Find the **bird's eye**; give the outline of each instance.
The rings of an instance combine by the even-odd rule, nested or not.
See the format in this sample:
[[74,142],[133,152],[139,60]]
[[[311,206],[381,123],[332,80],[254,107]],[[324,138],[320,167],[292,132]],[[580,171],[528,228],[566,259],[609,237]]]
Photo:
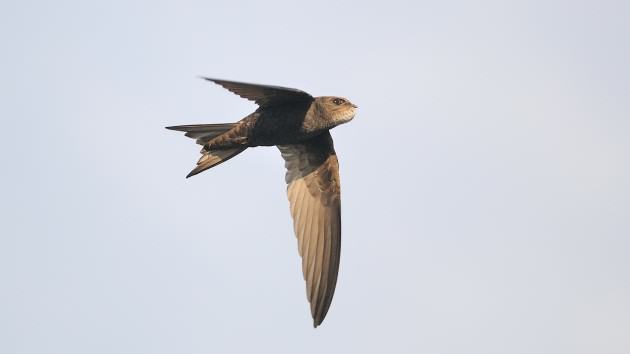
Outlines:
[[333,103],[337,105],[341,105],[341,104],[345,103],[345,100],[339,98],[335,98],[333,101]]

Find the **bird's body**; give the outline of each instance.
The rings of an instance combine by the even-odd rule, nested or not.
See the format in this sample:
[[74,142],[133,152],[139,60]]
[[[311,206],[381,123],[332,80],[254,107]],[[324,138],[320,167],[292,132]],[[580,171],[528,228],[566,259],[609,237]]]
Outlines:
[[250,147],[263,146],[278,146],[285,161],[287,190],[302,262],[303,273],[307,286],[307,292],[315,327],[323,321],[332,300],[337,278],[341,237],[340,190],[338,163],[329,129],[354,119],[356,106],[343,98],[326,96],[314,97],[300,90],[273,86],[249,84],[223,80],[208,79],[245,98],[255,101],[260,106],[257,110],[236,123],[187,125],[166,128],[186,132],[186,136],[196,139],[198,144],[203,145],[197,167],[191,171],[187,177],[195,175],[228,160]]

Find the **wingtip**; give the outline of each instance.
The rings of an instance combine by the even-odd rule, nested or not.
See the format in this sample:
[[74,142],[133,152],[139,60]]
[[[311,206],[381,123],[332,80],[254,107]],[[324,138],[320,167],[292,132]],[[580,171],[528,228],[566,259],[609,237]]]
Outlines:
[[208,77],[204,76],[200,76],[202,75],[198,76],[198,78],[215,83],[217,83],[218,79]]
[[313,323],[313,327],[316,328],[321,325],[321,324],[323,321],[323,319],[318,320],[317,318],[314,318]]

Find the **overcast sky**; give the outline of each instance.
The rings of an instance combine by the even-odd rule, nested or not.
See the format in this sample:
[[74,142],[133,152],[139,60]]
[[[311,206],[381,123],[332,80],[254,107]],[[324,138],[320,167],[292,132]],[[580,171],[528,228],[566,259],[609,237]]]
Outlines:
[[[416,353],[455,354],[630,353],[630,3],[626,1],[389,1],[250,1],[110,1],[93,4],[83,1],[3,1],[0,5],[0,120],[0,352],[9,354],[168,353]],[[321,328],[312,327],[285,190],[283,161],[276,147],[250,149],[229,162],[188,180],[184,178],[198,160],[198,145],[179,134],[162,128],[172,124],[235,122],[255,109],[255,105],[201,79],[197,75],[300,88],[314,95],[344,95],[360,107],[355,120],[332,131],[340,161],[343,227],[341,267],[335,299]]]

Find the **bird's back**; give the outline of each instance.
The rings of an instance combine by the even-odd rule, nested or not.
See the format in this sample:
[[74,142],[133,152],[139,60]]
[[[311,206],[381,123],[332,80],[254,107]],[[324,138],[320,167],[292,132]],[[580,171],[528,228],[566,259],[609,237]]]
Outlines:
[[261,108],[254,113],[255,119],[249,134],[249,142],[250,146],[265,146],[295,144],[303,141],[311,136],[303,131],[303,123],[310,106],[310,104],[292,104],[272,107]]

